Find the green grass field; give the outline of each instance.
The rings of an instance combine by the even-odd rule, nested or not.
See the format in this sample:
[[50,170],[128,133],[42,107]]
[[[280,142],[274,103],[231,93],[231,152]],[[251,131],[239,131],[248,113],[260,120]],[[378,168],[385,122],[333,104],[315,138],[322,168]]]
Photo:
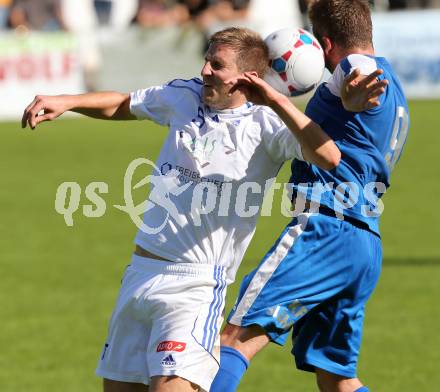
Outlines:
[[[100,381],[93,373],[106,333],[107,322],[118,290],[122,271],[129,261],[136,229],[127,215],[111,206],[123,203],[123,177],[128,164],[136,157],[156,158],[166,131],[147,122],[114,123],[72,118],[45,124],[36,132],[20,130],[18,122],[0,124],[1,211],[0,228],[0,321],[0,392],[100,391]],[[373,392],[432,391],[440,382],[440,316],[437,302],[440,297],[440,250],[437,225],[439,220],[437,197],[440,193],[440,167],[437,158],[440,136],[437,112],[440,102],[411,102],[412,125],[405,153],[393,176],[392,186],[384,198],[385,210],[382,225],[384,248],[384,265],[382,277],[368,308],[359,367],[360,376]],[[271,346],[256,357],[239,390],[247,392],[286,391],[304,392],[316,390],[313,376],[296,370],[291,357],[290,344],[284,348]],[[91,181],[105,181],[109,186],[106,215],[98,219],[84,218],[79,210],[73,215],[74,227],[67,227],[62,216],[54,211],[55,190],[63,181],[77,181],[83,189]],[[260,219],[256,234],[240,270],[237,282],[229,289],[228,308],[235,297],[240,278],[256,264],[288,221],[275,210],[273,217]],[[283,182],[288,180],[287,164],[278,178]]]

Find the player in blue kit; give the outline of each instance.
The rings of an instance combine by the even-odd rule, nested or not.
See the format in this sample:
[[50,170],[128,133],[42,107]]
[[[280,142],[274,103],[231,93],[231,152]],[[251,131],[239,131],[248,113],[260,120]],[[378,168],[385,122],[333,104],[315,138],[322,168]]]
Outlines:
[[[221,368],[211,388],[212,392],[226,392],[235,391],[240,380],[253,356],[271,341],[283,345],[293,329],[293,353],[298,369],[315,372],[320,392],[364,392],[368,390],[355,375],[362,333],[365,304],[373,291],[380,274],[382,257],[379,218],[382,208],[380,197],[389,185],[390,174],[400,155],[408,133],[409,119],[407,104],[401,86],[388,62],[383,58],[375,56],[372,41],[372,26],[368,2],[360,0],[318,0],[311,3],[309,11],[314,33],[324,49],[327,66],[332,73],[330,80],[319,87],[306,107],[306,115],[321,126],[336,143],[342,153],[340,165],[330,171],[324,171],[314,165],[294,160],[292,166],[293,199],[296,203],[295,211],[300,211],[281,234],[279,238],[257,268],[244,278],[236,304],[228,318],[228,323],[222,335]],[[347,93],[347,86],[361,75],[368,75],[378,69],[376,82],[365,76],[360,83],[377,84],[377,88],[384,89],[378,103],[365,111],[347,111],[343,106],[341,98]]]

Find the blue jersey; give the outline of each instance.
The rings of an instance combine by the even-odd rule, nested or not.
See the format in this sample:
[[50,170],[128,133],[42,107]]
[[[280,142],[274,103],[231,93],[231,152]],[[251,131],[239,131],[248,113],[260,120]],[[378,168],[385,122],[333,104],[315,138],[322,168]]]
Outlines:
[[[384,58],[360,55],[351,55],[340,62],[328,83],[321,84],[307,105],[306,114],[314,121],[334,140],[341,152],[341,160],[339,165],[331,171],[326,171],[306,162],[296,160],[292,161],[292,175],[290,181],[293,185],[293,196],[300,192],[308,199],[334,210],[342,215],[353,218],[368,225],[370,230],[379,234],[379,217],[383,207],[380,198],[390,185],[390,174],[401,153],[408,133],[409,119],[407,103],[401,86],[390,65]],[[390,82],[380,98],[380,106],[360,113],[348,112],[343,108],[340,97],[340,88],[344,79],[354,68],[360,68],[362,74],[368,74],[378,68],[384,71],[380,78],[385,78]]]

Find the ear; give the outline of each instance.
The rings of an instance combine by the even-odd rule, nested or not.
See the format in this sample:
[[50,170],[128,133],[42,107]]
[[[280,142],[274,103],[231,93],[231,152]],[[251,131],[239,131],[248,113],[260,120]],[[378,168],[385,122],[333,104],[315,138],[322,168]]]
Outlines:
[[250,71],[245,73],[251,74],[251,75],[256,77],[260,77],[256,71]]
[[327,37],[325,36],[323,36],[321,42],[322,40],[322,44],[325,55],[328,56],[328,55],[334,48],[333,42]]

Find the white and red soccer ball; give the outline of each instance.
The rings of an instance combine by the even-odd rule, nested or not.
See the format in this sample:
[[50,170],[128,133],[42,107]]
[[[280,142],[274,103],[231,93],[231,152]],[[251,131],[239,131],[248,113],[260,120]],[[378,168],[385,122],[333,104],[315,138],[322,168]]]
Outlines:
[[313,35],[303,29],[291,28],[286,28],[274,32],[267,37],[265,41],[269,49],[269,57],[270,59],[269,68],[266,74],[265,79],[270,85],[283,94],[289,96],[297,96],[305,93],[315,88],[322,78],[325,67],[324,54],[322,49],[319,43]]

